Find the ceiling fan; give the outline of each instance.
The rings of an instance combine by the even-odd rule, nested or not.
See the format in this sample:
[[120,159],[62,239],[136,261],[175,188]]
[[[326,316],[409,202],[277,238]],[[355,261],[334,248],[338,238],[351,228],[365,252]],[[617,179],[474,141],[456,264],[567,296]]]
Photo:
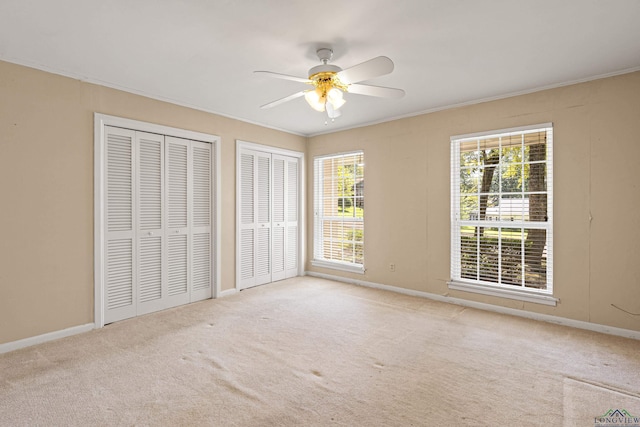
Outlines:
[[304,78],[266,71],[255,71],[255,73],[277,78],[294,81],[311,85],[313,88],[301,91],[261,106],[264,109],[273,107],[294,99],[304,96],[309,105],[315,110],[321,112],[326,111],[329,118],[334,119],[341,114],[339,110],[346,101],[343,96],[343,92],[386,98],[400,98],[404,96],[404,90],[400,89],[359,84],[359,82],[391,73],[394,68],[394,64],[388,57],[380,56],[351,67],[344,70],[338,66],[328,64],[333,55],[333,50],[329,48],[320,48],[316,52],[322,64],[311,68],[308,73],[308,78]]

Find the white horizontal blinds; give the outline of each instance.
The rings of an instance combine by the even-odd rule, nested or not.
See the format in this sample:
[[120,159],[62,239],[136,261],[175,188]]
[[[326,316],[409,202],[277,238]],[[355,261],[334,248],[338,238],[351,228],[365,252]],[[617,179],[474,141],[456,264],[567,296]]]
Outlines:
[[271,156],[264,153],[257,152],[257,178],[256,182],[257,192],[256,197],[257,203],[256,217],[257,215],[257,235],[255,252],[256,254],[256,285],[272,282],[271,273]]
[[286,231],[285,224],[286,215],[285,196],[285,159],[278,156],[273,156],[272,166],[273,180],[273,199],[272,248],[272,280],[275,281],[286,278],[285,267],[285,235]]
[[192,170],[193,182],[193,218],[191,227],[192,233],[192,289],[192,301],[212,297],[212,291],[212,229],[211,225],[212,219],[212,146],[209,144],[191,141],[193,164]]
[[452,278],[467,281],[551,292],[552,260],[551,253],[552,211],[552,128],[548,127],[530,128],[474,137],[465,137],[452,140]]
[[314,239],[315,259],[363,266],[364,260],[364,169],[363,152],[355,152],[346,154],[317,158],[314,163],[314,201],[315,231]]
[[188,220],[189,204],[189,174],[190,162],[189,141],[167,136],[165,145],[166,155],[165,169],[167,179],[166,184],[167,188],[166,201],[168,215],[167,236],[167,260],[166,265],[167,273],[167,293],[166,302],[168,306],[183,304],[189,302],[189,254],[188,249],[189,243],[188,238],[190,233]]
[[285,174],[286,214],[286,237],[286,253],[285,258],[286,278],[298,276],[298,239],[299,231],[298,226],[299,220],[298,207],[299,175],[297,159],[289,158],[285,161],[286,170]]
[[136,132],[137,163],[138,225],[137,239],[138,245],[138,264],[137,268],[138,286],[138,314],[155,311],[163,308],[162,301],[162,288],[163,280],[162,275],[163,253],[163,210],[164,176],[163,167],[164,145],[164,136],[155,134]]
[[105,322],[111,322],[117,319],[135,315],[136,307],[134,288],[135,284],[134,269],[135,262],[134,241],[134,234],[135,219],[133,214],[135,205],[134,172],[134,144],[135,132],[128,130],[109,127],[105,127],[105,164],[106,168],[105,179],[105,261],[104,296]]

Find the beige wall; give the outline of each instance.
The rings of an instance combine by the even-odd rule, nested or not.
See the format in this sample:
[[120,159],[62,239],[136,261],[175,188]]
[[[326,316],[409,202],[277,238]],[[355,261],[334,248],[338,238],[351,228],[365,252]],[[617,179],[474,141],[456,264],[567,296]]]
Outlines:
[[[311,174],[313,156],[359,149],[364,149],[366,170],[365,203],[365,275],[360,275],[313,267],[307,262],[307,270],[399,287],[633,330],[640,331],[640,317],[623,312],[640,313],[640,226],[632,224],[640,214],[640,72],[474,105],[447,110],[362,128],[310,138],[307,153],[307,166]],[[450,136],[541,123],[554,123],[554,295],[561,300],[556,307],[448,290],[450,235]],[[312,256],[313,241],[312,222],[308,222],[308,254]],[[312,175],[308,175],[308,192],[312,194]],[[396,272],[389,272],[388,263],[396,263]],[[312,212],[312,200],[308,199],[307,211]]]
[[235,140],[239,139],[299,151],[305,151],[305,138],[198,111],[0,61],[0,344],[93,322],[93,116],[95,112],[217,135],[222,138],[222,289],[235,287]]

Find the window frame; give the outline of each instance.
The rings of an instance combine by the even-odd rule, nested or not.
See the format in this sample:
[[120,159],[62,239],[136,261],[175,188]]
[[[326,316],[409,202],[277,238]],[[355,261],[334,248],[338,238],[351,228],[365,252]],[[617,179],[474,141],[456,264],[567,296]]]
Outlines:
[[[450,289],[556,306],[558,299],[553,296],[553,123],[545,123],[533,125],[454,136],[450,136],[451,152],[451,238],[450,267],[451,279],[447,284]],[[547,131],[546,154],[546,172],[547,222],[532,222],[523,220],[509,221],[501,219],[495,220],[474,218],[467,220],[461,220],[460,187],[460,177],[461,169],[460,160],[461,152],[460,147],[461,143],[480,139],[498,138],[500,142],[498,148],[502,148],[502,138],[510,136]],[[461,272],[461,227],[469,224],[476,226],[507,228],[540,228],[546,230],[546,289],[541,289],[507,284],[477,279],[463,278]],[[499,191],[497,197],[510,193]],[[502,237],[498,238],[500,247]]]
[[[358,155],[362,156],[364,165],[364,150],[356,150],[352,151],[315,156],[313,177],[314,181],[314,216],[313,237],[314,241],[313,250],[313,256],[311,263],[313,266],[360,274],[364,274],[365,270],[364,263],[364,210],[361,217],[338,217],[324,216],[322,183],[324,182],[324,175],[321,173],[323,169],[322,165],[324,161],[331,159],[341,158]],[[363,235],[362,242],[362,264],[352,262],[329,259],[324,257],[324,221],[329,219],[334,220],[339,218],[341,221],[361,223]],[[354,170],[353,178],[355,183],[357,174]],[[362,180],[364,180],[365,173],[363,167]],[[364,205],[364,190],[361,197]]]

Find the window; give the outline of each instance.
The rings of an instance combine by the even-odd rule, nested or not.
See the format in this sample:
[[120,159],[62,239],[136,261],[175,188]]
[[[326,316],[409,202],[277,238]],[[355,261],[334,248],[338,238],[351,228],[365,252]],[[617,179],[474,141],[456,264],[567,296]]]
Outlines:
[[314,256],[313,265],[360,273],[364,272],[364,170],[363,151],[314,158]]
[[556,300],[550,296],[552,292],[552,124],[541,125],[451,138],[452,147],[451,268],[451,288],[555,305]]

